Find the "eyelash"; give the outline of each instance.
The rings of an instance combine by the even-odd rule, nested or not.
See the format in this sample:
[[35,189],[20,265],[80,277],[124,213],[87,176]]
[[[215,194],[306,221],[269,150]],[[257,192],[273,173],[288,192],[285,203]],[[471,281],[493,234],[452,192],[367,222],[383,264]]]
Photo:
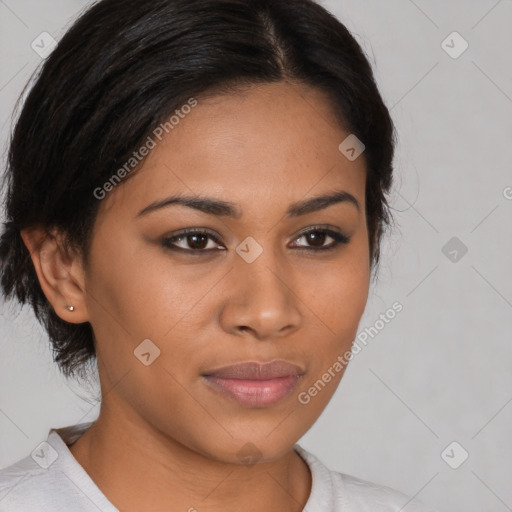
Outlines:
[[[222,245],[215,234],[206,229],[192,228],[178,233],[174,236],[163,239],[161,243],[167,249],[178,252],[187,253],[191,255],[200,255],[203,253],[210,253],[215,250],[220,249],[183,249],[172,244],[188,236],[197,234],[206,235],[216,243]],[[295,242],[301,238],[312,233],[318,233],[327,235],[334,239],[334,242],[325,247],[318,248],[310,247],[298,247],[298,249],[308,252],[315,253],[323,251],[330,251],[336,249],[342,244],[349,244],[350,237],[333,230],[318,226],[314,226],[299,234],[294,240]]]

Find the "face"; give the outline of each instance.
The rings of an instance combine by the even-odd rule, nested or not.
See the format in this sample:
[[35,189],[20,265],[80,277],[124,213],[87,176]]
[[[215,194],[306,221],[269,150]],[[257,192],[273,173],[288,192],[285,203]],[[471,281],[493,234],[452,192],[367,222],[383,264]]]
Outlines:
[[[197,97],[198,104],[156,143],[141,169],[102,198],[91,245],[90,263],[85,274],[85,305],[95,334],[101,380],[104,396],[102,406],[160,433],[195,452],[216,460],[240,464],[241,453],[253,450],[262,461],[275,459],[288,452],[319,416],[334,393],[345,369],[335,364],[350,348],[367,301],[370,273],[368,236],[365,212],[365,155],[350,162],[337,148],[349,134],[337,123],[327,98],[319,91],[302,86],[281,83],[253,86],[233,94],[207,98]],[[265,362],[282,359],[301,368],[300,378],[275,380],[256,389],[246,382],[239,399],[218,388],[203,375],[224,366],[247,361]],[[177,201],[156,205],[170,197],[194,197],[202,200],[188,206]],[[311,202],[313,198],[339,193],[336,200]],[[323,384],[309,391],[320,378]],[[205,203],[204,199],[227,204]]]

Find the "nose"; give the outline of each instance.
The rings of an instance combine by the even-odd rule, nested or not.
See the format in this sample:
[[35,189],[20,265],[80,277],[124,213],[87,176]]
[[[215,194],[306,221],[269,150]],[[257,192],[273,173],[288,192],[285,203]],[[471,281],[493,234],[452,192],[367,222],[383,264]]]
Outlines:
[[226,283],[229,290],[229,297],[223,304],[220,314],[220,321],[224,330],[231,334],[238,335],[248,332],[255,338],[259,340],[267,340],[285,336],[297,330],[301,326],[302,317],[299,307],[300,301],[298,297],[299,291],[288,273],[275,269],[275,265],[270,266],[268,260],[261,257],[249,264],[241,259],[235,263],[235,268],[230,274],[229,283]]

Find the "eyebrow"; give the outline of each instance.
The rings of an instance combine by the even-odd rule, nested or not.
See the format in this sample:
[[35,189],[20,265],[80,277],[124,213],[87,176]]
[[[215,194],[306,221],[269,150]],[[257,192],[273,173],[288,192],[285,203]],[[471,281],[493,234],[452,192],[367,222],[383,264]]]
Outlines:
[[[242,216],[242,211],[235,203],[212,198],[196,196],[190,196],[174,195],[161,200],[156,200],[141,210],[136,217],[140,217],[160,209],[173,205],[180,205],[198,210],[209,215],[233,217],[237,219]],[[342,190],[336,190],[336,191],[297,202],[290,205],[286,213],[286,217],[292,218],[304,215],[325,209],[335,204],[344,203],[353,204],[359,212],[361,209],[359,202],[353,195],[346,191]]]

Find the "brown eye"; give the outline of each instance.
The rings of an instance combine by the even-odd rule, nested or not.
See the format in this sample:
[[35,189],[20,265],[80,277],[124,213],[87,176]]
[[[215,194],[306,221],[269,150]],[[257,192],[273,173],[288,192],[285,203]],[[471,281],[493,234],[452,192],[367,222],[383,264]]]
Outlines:
[[166,238],[161,242],[164,247],[173,250],[193,253],[210,252],[213,250],[218,250],[220,243],[215,235],[203,230],[189,230],[177,234],[171,237]]
[[[328,229],[314,228],[303,233],[294,241],[297,242],[302,239],[305,239],[308,245],[299,245],[298,248],[315,251],[320,251],[333,249],[342,244],[346,244],[349,242],[350,238],[338,232]],[[325,245],[325,243],[329,238],[335,241]]]
[[314,231],[308,233],[304,235],[308,243],[314,247],[322,247],[324,244],[327,236],[329,236],[324,232]]
[[208,244],[209,236],[204,234],[192,234],[181,238],[185,240],[188,247],[194,250],[198,250],[205,249]]

